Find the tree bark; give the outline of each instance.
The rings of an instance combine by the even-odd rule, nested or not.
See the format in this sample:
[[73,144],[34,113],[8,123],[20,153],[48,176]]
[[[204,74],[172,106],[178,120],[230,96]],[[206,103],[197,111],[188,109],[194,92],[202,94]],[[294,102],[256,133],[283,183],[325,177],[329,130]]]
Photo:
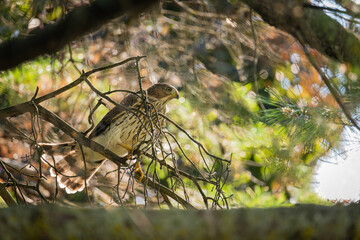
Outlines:
[[[98,28],[110,20],[115,18],[123,14],[128,14],[128,16],[135,16],[146,9],[158,0],[133,0],[119,1],[97,0],[88,6],[77,7],[55,24],[51,24],[41,30],[36,32],[31,35],[24,38],[15,38],[0,44],[0,71],[11,68],[25,61],[33,59],[41,55],[54,53],[72,41]],[[274,26],[287,32],[297,38],[300,34],[306,43],[320,52],[340,62],[346,62],[357,66],[360,62],[360,42],[358,37],[353,33],[345,29],[338,22],[327,15],[320,9],[312,8],[304,6],[304,1],[300,0],[241,0],[256,11],[265,21]]]
[[0,211],[0,230],[2,239],[328,239],[360,239],[360,207],[356,204],[348,206],[339,206],[329,207],[312,205],[284,208],[258,209],[243,209],[216,211],[147,210],[103,209],[78,209],[53,206],[23,207],[6,208]]
[[34,59],[39,56],[46,54],[50,54],[54,53],[62,48],[67,44],[88,33],[97,29],[110,20],[115,18],[123,14],[127,14],[128,17],[132,17],[147,9],[158,0],[95,0],[89,5],[79,7],[75,8],[62,19],[55,23],[48,25],[42,29],[33,33],[26,37],[21,38],[21,37],[9,40],[0,44],[0,71],[14,67],[23,62]]
[[321,53],[326,55],[340,62],[346,62],[356,66],[360,64],[360,42],[358,37],[353,33],[342,27],[342,25],[332,18],[327,15],[320,9],[306,7],[303,0],[241,0],[252,8],[269,24],[290,34],[296,38],[301,37],[304,42]]

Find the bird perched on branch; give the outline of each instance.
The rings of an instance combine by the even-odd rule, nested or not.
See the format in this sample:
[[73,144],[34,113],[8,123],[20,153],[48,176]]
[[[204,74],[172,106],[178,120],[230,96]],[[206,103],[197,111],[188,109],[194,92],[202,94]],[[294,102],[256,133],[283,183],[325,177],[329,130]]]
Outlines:
[[[138,149],[142,144],[146,144],[156,132],[158,133],[165,119],[160,119],[159,113],[165,114],[166,105],[170,100],[179,98],[179,94],[176,88],[168,84],[159,83],[152,86],[146,90],[137,94],[131,94],[124,98],[122,102],[109,111],[97,125],[88,137],[120,156],[127,156],[131,158],[133,151]],[[61,188],[65,188],[67,193],[73,193],[84,190],[86,180],[88,182],[105,161],[105,157],[89,148],[80,146],[75,142],[70,143],[52,144],[41,144],[46,154],[53,156],[59,155],[62,159],[56,163],[51,171],[51,176],[56,176]],[[140,181],[143,175],[139,162],[137,161],[134,171],[140,173]],[[84,158],[86,161],[86,175],[85,170]],[[142,97],[146,96],[147,101]]]

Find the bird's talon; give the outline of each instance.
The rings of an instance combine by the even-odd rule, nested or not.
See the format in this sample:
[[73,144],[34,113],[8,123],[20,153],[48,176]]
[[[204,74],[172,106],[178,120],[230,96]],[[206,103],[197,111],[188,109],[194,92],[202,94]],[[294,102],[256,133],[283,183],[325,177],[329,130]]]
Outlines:
[[144,175],[143,174],[140,164],[140,162],[137,162],[134,169],[135,174],[138,174],[139,176],[137,178],[139,182],[141,182],[143,178]]

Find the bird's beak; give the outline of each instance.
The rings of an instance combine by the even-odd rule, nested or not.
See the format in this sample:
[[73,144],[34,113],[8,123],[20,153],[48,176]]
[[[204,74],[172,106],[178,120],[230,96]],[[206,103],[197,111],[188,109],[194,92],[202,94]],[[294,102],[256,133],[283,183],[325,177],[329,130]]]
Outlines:
[[179,99],[179,92],[177,91],[173,94],[173,98]]

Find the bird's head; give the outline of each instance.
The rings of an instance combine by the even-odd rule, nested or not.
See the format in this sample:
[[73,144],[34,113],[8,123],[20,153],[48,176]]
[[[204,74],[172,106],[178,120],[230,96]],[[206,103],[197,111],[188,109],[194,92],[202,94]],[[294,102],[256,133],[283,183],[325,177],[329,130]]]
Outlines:
[[160,83],[156,84],[147,89],[147,93],[149,98],[152,99],[154,99],[158,101],[167,102],[173,99],[179,99],[179,93],[177,89],[173,86],[169,84],[163,83]]

